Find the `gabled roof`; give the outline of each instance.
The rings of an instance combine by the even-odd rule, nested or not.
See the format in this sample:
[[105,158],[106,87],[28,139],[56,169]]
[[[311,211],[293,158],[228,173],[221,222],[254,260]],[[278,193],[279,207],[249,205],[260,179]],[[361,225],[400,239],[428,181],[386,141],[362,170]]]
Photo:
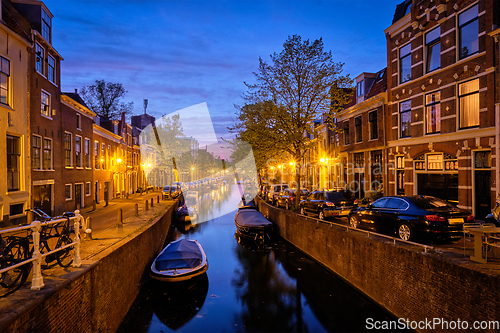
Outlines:
[[413,0],[406,0],[396,6],[396,9],[393,18],[392,24],[393,24],[402,18],[407,14],[407,10],[410,5],[411,7],[412,1]]
[[69,97],[80,104],[87,108],[89,108],[88,107],[78,93],[62,92],[62,94],[67,96]]
[[9,1],[2,1],[1,4],[2,15],[1,15],[3,23],[10,29],[29,42],[32,42],[31,37],[31,26],[29,22],[15,9]]
[[376,78],[369,91],[367,95],[366,94],[366,99],[368,99],[381,93],[387,91],[387,72],[385,67],[384,69],[376,73]]

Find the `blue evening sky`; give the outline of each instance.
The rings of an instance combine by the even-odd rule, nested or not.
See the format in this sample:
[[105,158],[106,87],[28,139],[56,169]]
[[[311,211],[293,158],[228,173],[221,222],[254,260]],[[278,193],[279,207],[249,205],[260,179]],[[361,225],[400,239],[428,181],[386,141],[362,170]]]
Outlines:
[[364,72],[376,72],[386,67],[386,42],[384,30],[390,26],[396,5],[403,0],[295,1],[238,1],[210,0],[200,1],[180,0],[44,0],[53,15],[53,45],[62,56],[62,92],[71,92],[93,83],[97,79],[121,83],[128,92],[124,102],[134,101],[134,114],[143,114],[143,99],[149,99],[148,113],[157,117],[200,103],[207,103],[217,136],[230,137],[226,127],[231,125],[235,116],[235,106],[244,104],[241,96],[246,90],[244,82],[254,82],[253,72],[257,70],[259,57],[269,62],[269,55],[281,51],[287,37],[296,34],[311,40],[323,38],[325,49],[332,52],[335,61],[344,63],[344,72],[353,78]]

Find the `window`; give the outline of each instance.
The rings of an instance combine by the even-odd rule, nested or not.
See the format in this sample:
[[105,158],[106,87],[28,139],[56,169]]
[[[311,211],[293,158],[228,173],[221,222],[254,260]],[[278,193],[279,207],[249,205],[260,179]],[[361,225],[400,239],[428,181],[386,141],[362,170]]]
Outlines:
[[85,194],[86,196],[90,196],[91,194],[91,184],[90,182],[86,182],[85,185]]
[[402,138],[406,137],[410,137],[411,117],[411,100],[407,100],[407,101],[400,103],[400,137]]
[[9,87],[10,73],[10,61],[2,57],[0,57],[0,103],[4,104],[8,104]]
[[99,145],[98,141],[95,141],[94,144],[94,157],[95,169],[100,169],[99,151]]
[[356,90],[357,94],[357,97],[360,97],[364,95],[364,82],[363,80],[359,82],[358,81]]
[[427,73],[439,68],[440,68],[441,53],[440,38],[440,26],[427,33],[425,37],[426,51],[427,53],[426,70]]
[[399,56],[400,64],[400,83],[403,83],[410,80],[411,78],[411,44],[407,44],[407,45],[401,48],[400,49],[400,58]]
[[466,128],[475,127],[479,125],[479,79],[475,79],[461,84],[459,84],[459,121],[460,129]]
[[44,50],[37,42],[36,47],[36,69],[39,73],[43,75],[44,74],[43,69],[43,61],[45,57],[44,54]]
[[65,200],[71,200],[72,198],[72,184],[66,184],[65,187]]
[[356,143],[361,142],[362,142],[362,118],[363,117],[359,116],[355,118],[355,139]]
[[76,114],[76,128],[81,130],[81,116],[80,114]]
[[47,117],[51,117],[50,110],[50,96],[46,93],[43,90],[41,93],[41,114]]
[[51,170],[53,168],[52,165],[52,149],[51,151],[52,143],[52,139],[44,138],[43,155],[43,169],[47,170]]
[[78,167],[82,167],[82,153],[81,155],[82,148],[81,146],[82,140],[81,136],[75,136],[75,155],[76,161],[75,166]]
[[101,161],[102,165],[101,166],[103,170],[106,169],[107,169],[106,160],[106,145],[103,143],[102,142],[101,149]]
[[20,215],[24,214],[24,204],[22,203],[18,203],[20,204],[14,204],[10,205],[9,209],[9,213],[10,217],[18,215]]
[[344,145],[349,145],[350,143],[349,123],[349,122],[347,119],[343,124],[344,140]]
[[8,191],[20,191],[20,165],[21,159],[20,138],[18,137],[7,135],[7,185]]
[[42,9],[42,28],[41,26],[42,31],[41,32],[43,37],[50,43],[51,43],[51,18],[46,11]]
[[39,136],[34,135],[32,138],[32,169],[37,170],[41,169],[41,146],[42,138]]
[[459,59],[462,59],[479,51],[479,39],[478,8],[477,4],[472,7],[458,15],[459,44]]
[[397,169],[396,176],[396,194],[399,195],[404,195],[405,193],[404,185],[405,171],[405,163],[403,154],[402,155],[396,156],[396,171]]
[[65,167],[72,167],[72,134],[70,133],[65,133],[64,136],[65,156]]
[[371,191],[381,191],[383,186],[383,174],[382,153],[381,149],[376,151],[370,151],[371,173]]
[[48,75],[47,75],[50,82],[55,83],[55,60],[50,54],[48,57]]
[[426,134],[436,133],[440,132],[440,91],[429,94],[427,94],[425,98],[425,110]]
[[378,139],[378,131],[377,114],[377,110],[369,112],[368,117],[369,115],[369,128],[370,140]]
[[354,168],[364,168],[364,152],[360,152],[358,153],[354,153],[353,157],[354,163]]
[[91,164],[90,159],[90,139],[86,138],[85,137],[84,148],[84,152],[85,158],[84,156],[85,162],[85,166],[86,168],[90,168]]

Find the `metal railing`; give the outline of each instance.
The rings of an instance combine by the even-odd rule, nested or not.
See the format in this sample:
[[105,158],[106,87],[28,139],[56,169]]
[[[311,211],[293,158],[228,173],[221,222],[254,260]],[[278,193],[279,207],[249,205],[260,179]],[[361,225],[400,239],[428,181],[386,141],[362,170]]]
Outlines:
[[[39,290],[44,287],[43,278],[41,274],[42,260],[45,257],[63,250],[74,245],[74,251],[72,267],[81,267],[80,244],[80,238],[79,234],[80,224],[84,222],[84,218],[80,214],[79,210],[75,210],[75,216],[68,218],[74,222],[75,240],[51,251],[42,253],[40,251],[40,233],[42,228],[67,221],[66,217],[52,220],[46,222],[42,222],[35,220],[31,224],[24,226],[0,230],[0,234],[12,234],[27,230],[32,230],[32,235],[33,253],[31,258],[27,258],[20,262],[0,270],[0,275],[8,271],[33,262],[33,275],[31,289],[34,290]],[[25,255],[29,255],[30,251]]]
[[[305,215],[300,214],[298,213],[294,213],[300,216],[307,218],[305,219],[310,219],[318,223],[329,224],[331,228],[334,226],[346,229],[346,231],[354,231],[367,234],[368,239],[371,235],[375,236],[380,237],[392,240],[395,245],[399,242],[423,248],[424,252],[428,254],[428,251],[435,249],[431,246],[427,245],[405,240],[391,236],[390,236],[356,228],[343,224],[323,220]],[[282,208],[272,206],[264,200],[262,200],[265,204],[273,208],[280,209]]]

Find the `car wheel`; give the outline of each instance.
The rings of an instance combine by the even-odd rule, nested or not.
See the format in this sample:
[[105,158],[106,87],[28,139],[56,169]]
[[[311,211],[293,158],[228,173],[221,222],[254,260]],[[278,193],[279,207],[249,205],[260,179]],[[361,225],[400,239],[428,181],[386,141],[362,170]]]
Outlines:
[[359,224],[357,217],[355,215],[351,215],[349,219],[350,226],[353,228],[358,228]]
[[320,220],[324,220],[325,218],[323,210],[320,210],[318,213],[318,217]]
[[401,223],[398,228],[398,235],[400,239],[408,241],[412,239],[413,237],[413,232],[411,226],[406,223]]
[[285,203],[285,209],[288,210],[289,210],[289,204],[287,200]]
[[300,214],[302,215],[306,215],[304,207],[300,207]]

